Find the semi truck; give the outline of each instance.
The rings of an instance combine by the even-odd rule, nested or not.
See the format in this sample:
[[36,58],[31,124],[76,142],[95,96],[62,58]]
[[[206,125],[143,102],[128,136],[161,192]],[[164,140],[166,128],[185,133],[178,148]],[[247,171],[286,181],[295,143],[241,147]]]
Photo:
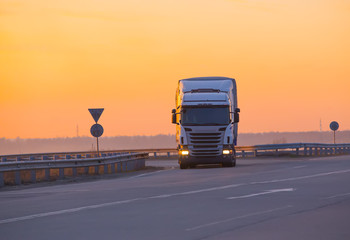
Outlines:
[[235,79],[224,77],[199,77],[179,80],[176,91],[175,104],[176,108],[172,110],[172,123],[176,125],[176,138],[178,154],[178,162],[181,169],[190,168],[194,167],[199,164],[222,164],[223,167],[236,167],[236,156],[235,147],[237,144],[239,116],[240,110],[237,105],[237,89]]

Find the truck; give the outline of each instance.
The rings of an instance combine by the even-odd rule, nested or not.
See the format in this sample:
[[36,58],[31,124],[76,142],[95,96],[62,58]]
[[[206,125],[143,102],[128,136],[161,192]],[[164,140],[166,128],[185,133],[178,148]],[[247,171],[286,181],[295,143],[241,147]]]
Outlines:
[[223,167],[236,167],[236,156],[235,147],[237,144],[239,116],[240,110],[237,105],[237,90],[235,78],[221,77],[198,77],[179,80],[178,85],[176,90],[175,103],[176,108],[172,110],[172,123],[176,125],[176,139],[178,155],[178,162],[181,169],[191,168],[201,164],[222,164]]

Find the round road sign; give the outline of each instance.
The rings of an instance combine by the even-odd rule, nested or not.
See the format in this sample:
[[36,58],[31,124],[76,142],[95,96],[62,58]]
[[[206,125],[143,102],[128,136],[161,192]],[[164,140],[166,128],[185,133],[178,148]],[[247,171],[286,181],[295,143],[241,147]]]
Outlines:
[[99,124],[95,124],[91,127],[90,131],[92,135],[92,136],[97,137],[103,136],[102,135],[104,131],[103,127]]
[[334,121],[330,123],[330,129],[334,131],[338,130],[339,126],[338,122]]

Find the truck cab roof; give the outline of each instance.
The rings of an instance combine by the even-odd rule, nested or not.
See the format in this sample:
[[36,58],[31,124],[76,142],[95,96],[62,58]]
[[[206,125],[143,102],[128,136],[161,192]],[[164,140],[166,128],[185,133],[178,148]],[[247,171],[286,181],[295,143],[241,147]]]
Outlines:
[[209,92],[200,92],[192,93],[190,92],[183,95],[183,106],[210,105],[229,105],[229,99],[227,94],[223,92],[215,92],[217,93]]

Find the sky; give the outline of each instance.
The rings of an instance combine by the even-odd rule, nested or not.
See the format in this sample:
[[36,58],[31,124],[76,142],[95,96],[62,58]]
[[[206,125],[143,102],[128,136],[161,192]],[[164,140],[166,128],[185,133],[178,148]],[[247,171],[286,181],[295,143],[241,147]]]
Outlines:
[[178,79],[205,76],[223,76],[236,78],[238,91],[238,104],[241,109],[239,131],[244,133],[280,131],[320,131],[320,122],[324,131],[328,131],[330,122],[336,120],[340,125],[339,130],[350,130],[350,0],[344,0],[173,0],[83,0],[0,0],[0,138],[43,138],[89,136],[91,126],[94,122],[87,108],[106,108],[98,122],[104,127],[104,136],[175,134],[175,126],[171,124],[171,111],[175,104],[175,91]]

